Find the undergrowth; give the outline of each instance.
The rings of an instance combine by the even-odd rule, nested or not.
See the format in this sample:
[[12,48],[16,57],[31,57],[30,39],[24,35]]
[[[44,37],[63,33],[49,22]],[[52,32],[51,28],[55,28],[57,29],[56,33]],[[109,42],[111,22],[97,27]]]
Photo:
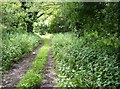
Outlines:
[[[120,45],[120,40],[118,40],[119,38],[116,37],[112,38],[112,36],[108,38],[109,37],[102,37],[98,36],[97,32],[93,32],[89,33],[85,33],[84,36],[83,36],[79,38],[75,37],[75,35],[71,33],[67,33],[63,34],[60,33],[55,35],[52,40],[53,42],[53,47],[54,51],[53,54],[57,64],[56,65],[58,73],[58,86],[61,87],[87,87],[92,88],[101,87],[106,89],[109,87],[118,87],[120,83],[120,71],[119,66],[120,68],[120,63],[118,57],[120,54],[118,48]],[[112,43],[113,41],[113,45]]]
[[40,37],[36,36],[38,35],[34,35],[31,33],[26,33],[28,32],[24,33],[20,32],[19,33],[17,32],[15,33],[6,33],[2,34],[2,56],[3,54],[2,59],[2,70],[4,71],[8,70],[13,63],[16,62],[21,59],[21,58],[24,54],[29,52],[32,51],[35,46],[37,46],[40,40]]

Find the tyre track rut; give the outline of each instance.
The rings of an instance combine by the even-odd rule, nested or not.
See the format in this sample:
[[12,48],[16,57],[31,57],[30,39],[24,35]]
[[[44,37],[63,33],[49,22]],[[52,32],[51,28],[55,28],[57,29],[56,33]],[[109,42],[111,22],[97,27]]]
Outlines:
[[[41,45],[42,47],[44,43],[42,39],[42,44],[39,44],[34,50],[23,57],[22,60],[21,60],[13,65],[10,69],[10,70],[3,74],[2,75],[2,89],[7,88],[11,88],[11,89],[15,88],[16,84],[20,81],[18,80],[21,80],[24,75],[30,67],[32,63],[32,62],[35,58],[39,49],[40,47],[41,49]],[[36,54],[33,54],[34,53]]]
[[44,68],[43,75],[43,80],[41,84],[41,87],[42,89],[49,88],[47,89],[51,88],[52,88],[52,89],[56,87],[56,76],[57,78],[55,70],[55,64],[54,60],[52,56],[52,49],[51,47],[48,55],[48,58],[45,69]]

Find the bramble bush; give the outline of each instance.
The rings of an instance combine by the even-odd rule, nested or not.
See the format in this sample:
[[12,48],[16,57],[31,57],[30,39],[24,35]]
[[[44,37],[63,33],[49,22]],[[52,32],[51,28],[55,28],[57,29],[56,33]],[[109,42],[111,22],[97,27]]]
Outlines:
[[31,33],[24,32],[26,33],[24,33],[17,32],[13,33],[4,33],[2,36],[2,56],[3,54],[2,59],[2,70],[4,71],[8,69],[9,69],[9,68],[13,63],[18,61],[23,55],[24,54],[29,52],[39,43],[40,39],[38,36],[34,35]]
[[[100,37],[97,32],[92,32],[90,33],[84,33],[84,36],[79,37],[81,38],[74,37],[76,36],[72,33],[68,33],[62,34],[60,33],[55,35],[52,41],[53,41],[53,48],[54,50],[53,55],[55,59],[57,64],[58,80],[58,86],[63,87],[88,87],[92,88],[101,87],[118,87],[118,86],[120,83],[120,71],[119,66],[120,68],[120,62],[118,62],[118,59],[119,51],[117,48],[117,46],[112,45],[112,41],[111,44],[107,44],[109,43],[104,40],[109,38],[105,37]],[[117,42],[115,43],[119,46],[117,43],[120,43],[120,42]],[[120,38],[116,38],[118,39],[120,39]],[[109,39],[108,41],[110,41]]]

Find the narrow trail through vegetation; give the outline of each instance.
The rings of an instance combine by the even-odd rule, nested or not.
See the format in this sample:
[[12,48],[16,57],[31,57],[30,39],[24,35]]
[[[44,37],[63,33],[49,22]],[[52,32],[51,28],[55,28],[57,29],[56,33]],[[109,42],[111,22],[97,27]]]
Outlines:
[[21,89],[39,89],[43,88],[41,89],[48,88],[54,88],[56,85],[56,77],[55,68],[54,61],[52,57],[52,50],[50,42],[51,42],[51,36],[53,35],[48,34],[44,36],[42,36],[40,37],[44,40],[44,44],[38,52],[36,58],[35,57],[35,61],[32,62],[31,67],[26,73],[24,76],[19,82],[16,86],[18,89],[20,88]]
[[[24,56],[21,61],[20,61],[16,64],[14,64],[12,68],[8,71],[6,72],[8,73],[4,73],[2,79],[3,77],[2,82],[2,87],[15,87],[15,86],[24,75],[26,72],[30,67],[33,60],[34,60],[39,49],[43,44],[43,40],[41,45],[40,43],[31,53]],[[35,54],[32,53],[35,52]]]
[[[73,0],[70,3],[69,0],[64,0],[62,3],[60,0],[56,0],[57,2],[52,1],[54,0],[47,0],[44,2],[28,2],[28,0],[18,0],[14,0],[14,2],[8,2],[12,0],[0,0],[1,6],[0,10],[2,15],[0,21],[0,32],[1,40],[0,44],[1,54],[0,52],[1,60],[1,64],[0,71],[3,72],[1,77],[3,77],[1,82],[0,89],[3,85],[4,89],[12,88],[21,89],[41,89],[51,88],[51,89],[60,87],[61,88],[86,88],[93,89],[97,88],[104,89],[119,89],[120,83],[120,14],[120,4],[117,0],[113,0],[116,1],[111,3],[112,0],[102,0],[105,2],[99,2],[96,0],[96,2],[85,2],[87,1],[80,2]],[[45,40],[44,41],[44,45],[39,48],[39,47],[30,54],[29,53],[38,44],[41,39]],[[29,54],[25,58],[21,58],[24,56],[24,52]],[[50,42],[52,42],[52,50],[51,47]],[[8,72],[4,72],[8,70]]]
[[54,88],[56,85],[56,78],[55,65],[54,59],[52,57],[52,49],[51,47],[48,55],[48,58],[45,69],[44,68],[43,76],[43,80],[41,86],[41,88],[50,87]]

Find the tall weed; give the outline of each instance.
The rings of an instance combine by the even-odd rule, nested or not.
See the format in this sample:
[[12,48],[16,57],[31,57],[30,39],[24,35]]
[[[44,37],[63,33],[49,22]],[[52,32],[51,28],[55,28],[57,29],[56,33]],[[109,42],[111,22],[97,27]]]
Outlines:
[[13,63],[14,61],[18,61],[22,56],[23,54],[31,51],[39,42],[40,38],[37,36],[30,33],[4,33],[2,37],[2,69],[3,71],[7,69],[9,69],[9,68]]

